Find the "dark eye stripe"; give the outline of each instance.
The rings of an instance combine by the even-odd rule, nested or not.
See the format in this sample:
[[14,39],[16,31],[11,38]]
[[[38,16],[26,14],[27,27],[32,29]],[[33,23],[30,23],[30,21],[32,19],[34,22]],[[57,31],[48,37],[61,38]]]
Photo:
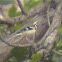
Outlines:
[[25,31],[26,31],[26,28],[22,29]]
[[[26,29],[31,30],[33,30],[33,28],[28,27],[27,28],[28,29],[24,28],[23,30],[26,31],[28,30]],[[18,34],[22,32],[20,32],[15,33]]]
[[28,30],[33,30],[33,28],[29,27],[28,28],[27,26]]
[[22,32],[20,32],[15,33],[18,34]]

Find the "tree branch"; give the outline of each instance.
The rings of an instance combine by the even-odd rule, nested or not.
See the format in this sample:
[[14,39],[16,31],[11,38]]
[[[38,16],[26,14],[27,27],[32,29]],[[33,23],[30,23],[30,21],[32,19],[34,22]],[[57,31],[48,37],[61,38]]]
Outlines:
[[2,22],[7,24],[10,25],[15,25],[16,23],[16,25],[20,23],[22,23],[31,17],[35,16],[36,14],[41,12],[45,9],[43,8],[47,8],[48,7],[48,3],[46,3],[42,4],[41,6],[39,6],[36,8],[28,12],[27,13],[26,17],[25,15],[14,18],[6,18],[0,19],[1,24]]

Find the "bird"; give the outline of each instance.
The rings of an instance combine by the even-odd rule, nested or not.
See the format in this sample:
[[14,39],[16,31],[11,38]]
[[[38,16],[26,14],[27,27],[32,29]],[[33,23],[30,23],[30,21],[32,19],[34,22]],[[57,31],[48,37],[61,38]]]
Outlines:
[[48,26],[48,24],[47,20],[44,19],[43,16],[42,16],[38,14],[35,16],[30,20],[29,21],[28,23],[27,23],[21,28],[12,34],[6,37],[7,38],[2,38],[2,41],[11,46],[18,47],[24,47],[33,46],[35,43],[36,42],[40,39],[41,39],[43,35],[44,35],[47,30]]
[[32,45],[30,44],[34,42],[33,41],[37,27],[37,24],[35,24],[39,21],[37,20],[34,21],[33,19],[31,22],[29,22],[27,26],[25,24],[25,27],[21,28],[23,29],[20,29],[14,33],[10,35],[5,38],[2,38],[2,41],[11,46],[15,46],[14,47],[16,46],[17,47],[21,46],[19,47],[26,47]]

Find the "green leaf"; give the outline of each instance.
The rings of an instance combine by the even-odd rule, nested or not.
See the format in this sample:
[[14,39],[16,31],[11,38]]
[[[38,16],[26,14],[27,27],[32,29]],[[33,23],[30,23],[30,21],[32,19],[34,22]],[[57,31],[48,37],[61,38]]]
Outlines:
[[[14,4],[9,10],[8,12],[8,16],[11,18],[16,17],[20,15],[21,15],[21,11],[17,12],[17,8]],[[10,31],[13,32],[21,28],[23,24],[18,24],[17,26],[11,27],[10,26]]]
[[60,36],[62,33],[62,25],[59,27],[59,31],[58,35]]
[[51,2],[51,0],[47,0],[47,2]]
[[15,17],[22,14],[20,13],[22,12],[17,12],[17,8],[14,4],[9,10],[8,13],[8,15],[11,19],[11,17]]
[[19,24],[13,27],[10,27],[10,31],[13,32],[21,28],[24,24]]
[[[56,49],[62,49],[61,46],[62,48],[62,37],[60,40],[56,45]],[[62,24],[59,28],[58,36],[60,37],[62,33]]]
[[60,41],[60,42],[57,43],[55,48],[57,49],[61,49],[62,51],[62,37]]
[[41,60],[42,56],[42,54],[41,53],[37,53],[31,56],[31,58],[32,60],[29,62],[39,62]]
[[25,0],[25,10],[29,10],[35,7],[39,4],[42,4],[42,0]]
[[29,53],[28,52],[27,48],[14,48],[11,52],[12,56],[14,56],[17,60],[21,60],[21,61],[27,57]]

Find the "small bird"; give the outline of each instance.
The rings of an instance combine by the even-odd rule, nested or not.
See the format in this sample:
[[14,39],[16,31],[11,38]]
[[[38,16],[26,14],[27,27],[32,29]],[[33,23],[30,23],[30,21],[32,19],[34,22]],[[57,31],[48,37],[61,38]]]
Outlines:
[[[34,20],[36,21],[32,20],[31,23],[30,21],[27,27],[25,24],[25,27],[21,29],[20,29],[14,33],[10,35],[6,38],[2,38],[2,41],[11,46],[18,47],[24,47],[31,46],[31,45],[33,42],[35,34],[37,28],[37,24],[38,20]],[[32,23],[31,25],[29,24]]]
[[30,19],[27,25],[27,23],[21,28],[17,31],[10,35],[6,38],[2,38],[2,41],[3,39],[5,43],[9,45],[11,45],[17,47],[23,47],[34,46],[35,42],[36,42],[40,39],[42,38],[42,37],[45,33],[48,27],[48,23],[47,20],[44,19],[43,16],[37,15],[31,20]]

